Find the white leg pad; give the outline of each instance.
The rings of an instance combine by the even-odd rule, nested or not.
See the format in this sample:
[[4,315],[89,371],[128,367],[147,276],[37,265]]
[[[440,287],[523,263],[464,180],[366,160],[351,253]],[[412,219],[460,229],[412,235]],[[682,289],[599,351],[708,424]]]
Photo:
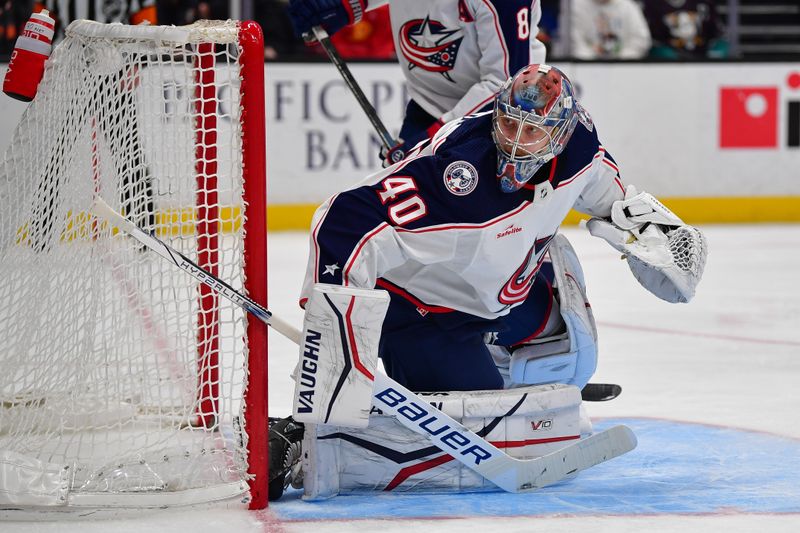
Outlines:
[[372,392],[382,324],[389,304],[388,292],[382,290],[360,289],[324,284],[316,284],[306,306],[299,363],[295,372],[294,419],[300,422],[336,424],[354,427],[367,427],[372,401]]
[[[326,425],[307,425],[303,443],[304,499],[322,499],[344,493],[378,491],[423,492],[498,490],[493,484],[434,446],[424,437],[407,429],[392,417],[373,410],[368,427],[357,429]],[[448,392],[419,395],[439,409],[514,457],[526,459],[546,455],[581,437],[580,390],[562,383],[497,391]],[[433,433],[443,428],[432,427],[428,429]]]

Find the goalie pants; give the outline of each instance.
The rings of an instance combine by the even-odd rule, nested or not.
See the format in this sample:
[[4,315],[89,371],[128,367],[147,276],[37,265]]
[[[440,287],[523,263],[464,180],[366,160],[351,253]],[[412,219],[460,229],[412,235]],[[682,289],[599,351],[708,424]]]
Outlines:
[[401,289],[381,280],[380,287],[390,290],[391,300],[382,331],[380,354],[387,374],[401,384],[417,392],[487,390],[503,389],[504,382],[485,343],[485,333],[498,333],[492,344],[511,346],[536,337],[546,324],[554,301],[552,285],[553,271],[550,262],[545,262],[536,277],[526,301],[511,310],[509,314],[494,320],[488,320],[455,311],[445,312],[425,309],[412,302],[409,295]]

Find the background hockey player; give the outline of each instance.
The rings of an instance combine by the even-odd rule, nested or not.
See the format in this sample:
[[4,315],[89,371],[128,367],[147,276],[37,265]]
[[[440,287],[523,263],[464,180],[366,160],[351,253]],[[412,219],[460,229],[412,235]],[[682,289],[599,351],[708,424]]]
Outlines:
[[572,84],[559,68],[531,64],[509,79],[495,98],[493,111],[464,117],[443,127],[430,142],[418,145],[405,160],[328,199],[313,216],[309,262],[300,305],[318,283],[387,290],[391,299],[381,332],[380,355],[387,375],[414,391],[468,391],[500,389],[514,385],[568,384],[582,389],[594,373],[597,361],[596,332],[577,255],[557,229],[571,208],[590,215],[589,230],[623,253],[637,281],[660,298],[674,303],[690,300],[704,268],[706,249],[702,233],[682,221],[650,195],[623,185],[616,162],[600,141],[591,118],[575,98]]
[[[494,95],[508,77],[528,63],[542,63],[545,59],[545,45],[536,39],[541,12],[541,3],[528,0],[430,0],[389,0],[395,50],[411,95],[399,135],[400,143],[382,155],[388,163],[398,161],[417,143],[433,136],[444,123],[491,106]],[[320,25],[331,35],[346,25],[358,22],[366,10],[387,3],[377,0],[290,0],[289,12],[298,37],[310,32],[313,26]]]

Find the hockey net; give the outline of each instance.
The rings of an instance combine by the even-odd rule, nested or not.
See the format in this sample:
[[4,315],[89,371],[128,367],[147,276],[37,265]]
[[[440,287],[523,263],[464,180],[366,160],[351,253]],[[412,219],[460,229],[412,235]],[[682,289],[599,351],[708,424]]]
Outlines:
[[0,317],[2,371],[0,381],[0,509],[112,507],[160,507],[232,499],[260,507],[266,504],[266,327],[195,280],[87,213],[98,195],[137,224],[254,299],[266,304],[263,46],[259,27],[252,23],[206,21],[185,27],[137,27],[78,21],[69,26],[66,38],[54,51],[36,97],[18,125],[0,173]]

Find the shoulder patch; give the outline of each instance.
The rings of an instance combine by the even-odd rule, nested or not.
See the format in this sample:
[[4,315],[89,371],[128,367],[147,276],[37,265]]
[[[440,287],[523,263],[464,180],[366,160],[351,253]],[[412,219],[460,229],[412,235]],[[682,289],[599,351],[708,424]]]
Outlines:
[[443,177],[446,188],[453,194],[459,196],[464,196],[470,193],[476,188],[478,181],[478,173],[474,166],[466,161],[461,160],[452,163],[445,169]]

